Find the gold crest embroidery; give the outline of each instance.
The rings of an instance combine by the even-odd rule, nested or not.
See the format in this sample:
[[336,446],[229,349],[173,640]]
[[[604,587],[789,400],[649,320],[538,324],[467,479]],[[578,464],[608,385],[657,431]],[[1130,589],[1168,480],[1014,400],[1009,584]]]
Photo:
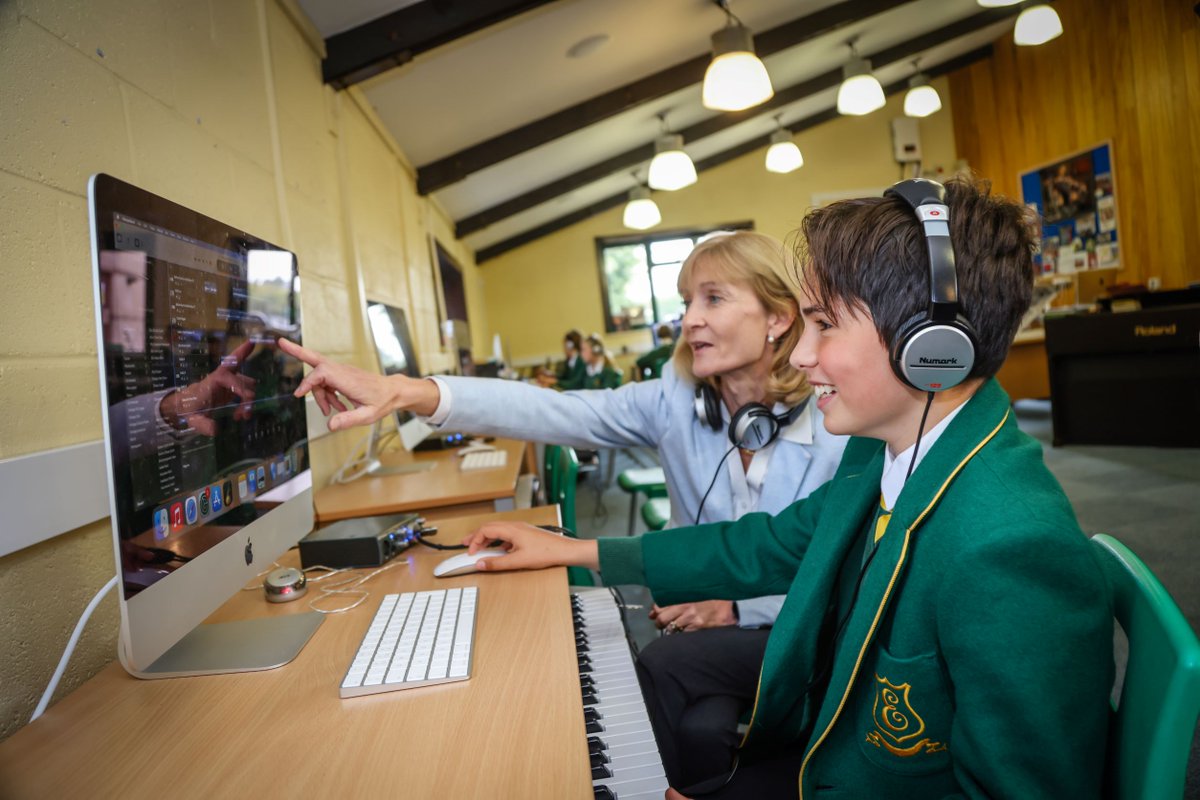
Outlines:
[[927,737],[921,738],[926,729],[924,721],[910,703],[911,686],[907,683],[897,685],[876,673],[876,688],[872,711],[873,729],[866,734],[866,741],[899,757],[911,757],[922,753],[931,754],[948,750],[945,743],[934,741]]

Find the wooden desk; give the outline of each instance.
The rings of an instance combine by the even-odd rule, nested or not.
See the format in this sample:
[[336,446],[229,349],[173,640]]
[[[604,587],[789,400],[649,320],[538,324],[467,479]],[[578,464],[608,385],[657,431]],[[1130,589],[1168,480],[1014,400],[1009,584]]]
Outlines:
[[456,506],[457,515],[511,510],[513,506],[517,479],[523,464],[526,444],[515,440],[497,439],[491,445],[507,452],[507,464],[502,468],[464,472],[460,470],[457,449],[412,453],[401,450],[388,453],[380,458],[385,466],[416,462],[434,463],[434,468],[422,472],[362,478],[348,484],[328,486],[314,492],[314,509],[318,523],[324,524],[341,519],[413,511],[439,511],[438,518],[446,518],[449,507]]
[[[493,798],[592,798],[592,791],[565,569],[433,579],[432,566],[449,554],[418,546],[406,552],[398,565],[365,584],[373,594],[356,610],[328,616],[294,662],[267,672],[143,681],[131,677],[115,662],[0,745],[0,793],[5,799],[99,797],[146,798],[316,797]],[[474,671],[469,681],[340,700],[337,688],[384,592],[479,585]],[[241,592],[214,616],[214,620],[309,611],[306,599],[283,605],[267,604],[258,592]],[[554,506],[445,521],[439,538],[456,541],[486,519],[498,517],[551,525],[559,520]]]

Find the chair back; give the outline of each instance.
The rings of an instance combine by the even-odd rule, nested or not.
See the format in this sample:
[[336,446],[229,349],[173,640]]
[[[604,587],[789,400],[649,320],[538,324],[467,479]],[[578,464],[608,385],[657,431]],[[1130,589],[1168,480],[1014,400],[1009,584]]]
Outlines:
[[[559,448],[555,477],[557,485],[555,497],[560,509],[562,525],[569,532],[571,537],[576,538],[576,496],[577,478],[580,466],[577,454],[572,447],[563,446]],[[572,566],[567,568],[568,584],[575,586],[595,586],[595,580],[589,569]]]
[[543,487],[546,504],[553,504],[557,503],[558,486],[556,480],[558,465],[560,446],[551,444],[545,444],[543,452]]
[[1183,614],[1157,578],[1131,550],[1110,535],[1098,534],[1091,538],[1113,591],[1114,614],[1128,640],[1129,657],[1119,698],[1114,697],[1115,714],[1111,720],[1105,778],[1106,796],[1115,800],[1146,800],[1183,797],[1189,754],[1200,708],[1200,642]]
[[555,470],[555,480],[557,484],[554,497],[559,506],[562,520],[562,526],[571,531],[576,531],[576,491],[579,462],[577,454],[572,447],[562,446],[558,448],[557,464]]

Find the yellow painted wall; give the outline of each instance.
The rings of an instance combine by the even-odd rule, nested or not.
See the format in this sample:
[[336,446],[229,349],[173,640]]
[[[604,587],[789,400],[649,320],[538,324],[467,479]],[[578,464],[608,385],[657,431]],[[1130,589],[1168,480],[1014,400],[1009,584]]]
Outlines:
[[[751,219],[757,230],[782,239],[798,227],[815,194],[882,189],[899,179],[899,168],[893,159],[890,120],[902,114],[902,94],[890,97],[887,107],[863,118],[843,117],[802,132],[794,139],[805,157],[805,166],[787,176],[768,173],[763,166],[765,148],[700,173],[698,183],[677,192],[653,192],[653,197],[662,212],[663,222],[650,232],[713,226]],[[485,302],[493,331],[502,334],[514,360],[561,357],[561,336],[567,329],[604,332],[604,321],[595,238],[633,234],[621,225],[622,207],[618,207],[482,263]],[[944,102],[943,110],[919,123],[927,176],[940,167],[951,174],[956,160],[948,87],[944,77],[933,81]],[[625,346],[635,351],[649,346],[650,336],[647,330],[609,334],[605,342],[618,354]],[[633,354],[617,358],[626,369]]]
[[[408,308],[422,367],[431,371],[449,366],[437,330],[439,289],[431,260],[430,235],[437,236],[462,266],[477,348],[490,348],[480,276],[471,252],[455,242],[443,211],[415,193],[413,169],[356,92],[335,93],[321,82],[319,38],[289,0],[6,0],[0,6],[0,282],[0,460],[101,438],[86,194],[88,175],[101,170],[297,251],[301,269],[306,343],[335,357],[373,367],[362,311],[364,294]],[[106,519],[0,559],[0,674],[5,675],[0,705],[0,739],[28,720],[80,612],[114,571],[110,527]],[[117,623],[116,595],[110,595],[95,614],[59,690],[60,697],[114,658]],[[345,434],[313,443],[314,483],[320,486],[362,434]]]

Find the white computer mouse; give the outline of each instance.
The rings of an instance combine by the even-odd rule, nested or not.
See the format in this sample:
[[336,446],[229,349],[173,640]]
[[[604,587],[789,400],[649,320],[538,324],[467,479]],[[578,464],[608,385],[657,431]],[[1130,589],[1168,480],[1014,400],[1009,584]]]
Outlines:
[[480,559],[491,558],[508,554],[506,550],[498,548],[481,549],[472,555],[465,552],[447,558],[434,567],[433,573],[435,577],[449,577],[476,572],[476,564]]

